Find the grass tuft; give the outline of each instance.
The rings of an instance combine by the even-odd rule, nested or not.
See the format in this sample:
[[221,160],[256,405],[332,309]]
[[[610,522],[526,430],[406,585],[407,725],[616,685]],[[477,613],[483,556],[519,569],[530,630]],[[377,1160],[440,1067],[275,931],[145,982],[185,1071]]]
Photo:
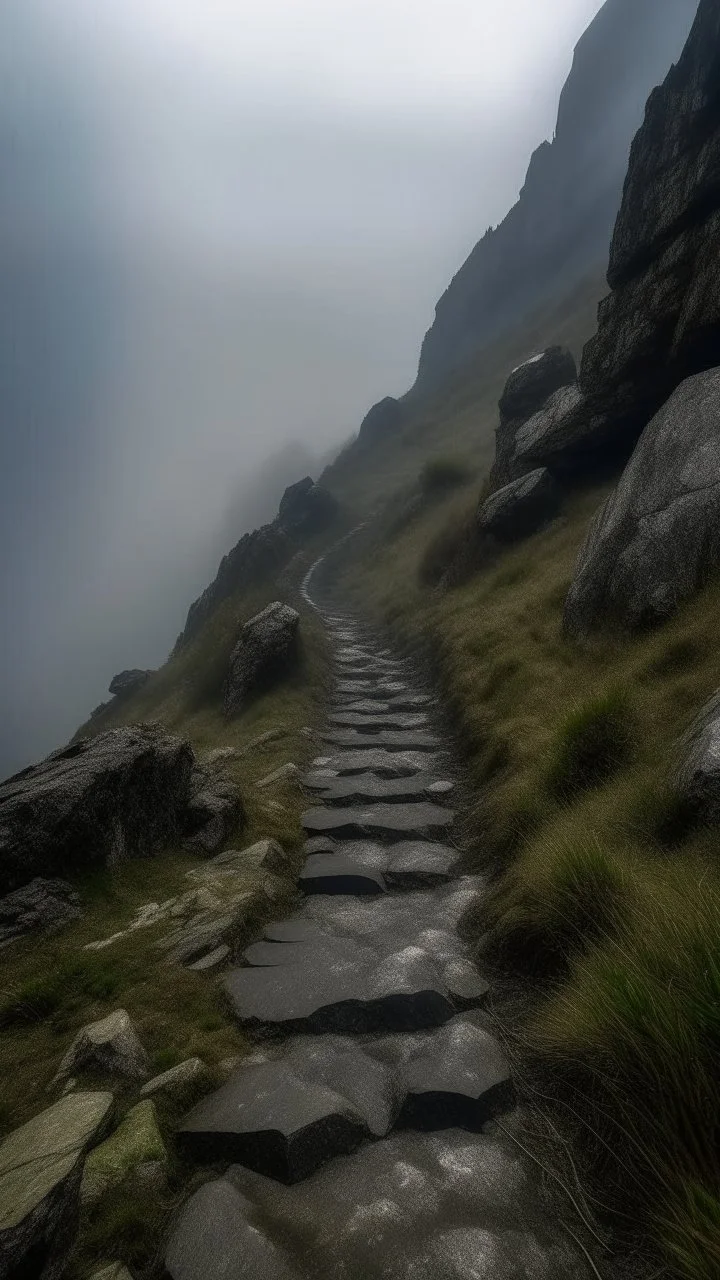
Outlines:
[[629,697],[624,690],[611,689],[578,707],[565,717],[555,735],[546,772],[546,783],[552,794],[559,798],[572,798],[576,793],[601,784],[611,777],[629,761],[632,753],[634,732],[634,719]]

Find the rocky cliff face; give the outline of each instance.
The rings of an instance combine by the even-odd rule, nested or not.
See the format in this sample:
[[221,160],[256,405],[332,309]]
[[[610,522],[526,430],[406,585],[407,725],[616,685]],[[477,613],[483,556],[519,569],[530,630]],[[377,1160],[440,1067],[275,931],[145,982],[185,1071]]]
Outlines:
[[308,477],[287,489],[281,501],[278,514],[273,522],[243,536],[236,545],[222,560],[215,579],[190,607],[185,626],[176,644],[176,652],[192,640],[222,601],[238,591],[262,584],[280,573],[298,552],[306,539],[330,526],[338,515],[338,503],[328,491]]
[[702,0],[689,39],[677,64],[649,100],[644,123],[633,144],[623,200],[612,243],[608,279],[613,291],[600,307],[598,333],[585,349],[580,379],[582,390],[608,425],[626,430],[632,441],[683,378],[720,364],[720,8],[714,0]]
[[434,322],[423,343],[416,387],[424,392],[485,344],[550,297],[567,290],[592,268],[604,264],[621,193],[631,139],[640,123],[647,94],[663,77],[682,48],[697,7],[696,0],[607,0],[576,47],[572,69],[560,100],[556,134],[552,142],[544,142],[533,155],[520,198],[503,223],[479,242],[438,303]]

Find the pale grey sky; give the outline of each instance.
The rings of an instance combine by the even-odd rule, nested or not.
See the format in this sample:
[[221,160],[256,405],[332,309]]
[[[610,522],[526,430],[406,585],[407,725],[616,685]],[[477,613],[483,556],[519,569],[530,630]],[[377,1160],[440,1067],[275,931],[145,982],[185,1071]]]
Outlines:
[[48,750],[73,732],[121,666],[158,665],[170,648],[191,600],[213,575],[220,555],[263,510],[242,497],[261,463],[293,440],[316,454],[348,437],[374,399],[408,388],[435,302],[477,238],[515,202],[532,149],[553,131],[557,101],[578,38],[600,5],[599,0],[59,0],[5,0],[0,9],[0,371],[3,401],[0,447],[1,599],[6,626],[0,658],[0,772]]

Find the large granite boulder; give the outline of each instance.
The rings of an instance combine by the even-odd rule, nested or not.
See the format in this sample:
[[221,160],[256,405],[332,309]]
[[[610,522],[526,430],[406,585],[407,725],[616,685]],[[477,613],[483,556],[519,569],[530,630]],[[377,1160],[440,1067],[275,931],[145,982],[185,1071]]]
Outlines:
[[59,879],[48,880],[37,877],[28,884],[0,899],[0,950],[16,938],[32,932],[54,931],[79,918],[80,914],[80,898],[69,883]]
[[83,739],[50,755],[47,759],[0,784],[0,890],[10,891],[38,876],[111,864],[130,856],[149,855],[178,838],[183,827],[194,755],[190,744],[156,726],[140,725],[116,728],[90,739]]
[[703,822],[718,825],[720,821],[720,691],[717,691],[707,702],[684,738],[674,780],[676,792],[692,814]]
[[694,376],[683,383],[645,429],[617,487],[596,516],[578,560],[565,608],[565,625],[569,632],[580,636],[596,629],[622,627],[635,630],[664,621],[717,571],[720,561],[720,369]]
[[77,1231],[80,1187],[85,1153],[102,1135],[111,1117],[114,1096],[106,1092],[72,1093],[12,1133],[0,1147],[0,1280],[60,1280]]
[[289,606],[276,601],[268,606],[244,625],[230,659],[230,666],[225,688],[225,714],[230,716],[238,712],[248,697],[280,679],[290,670],[297,656],[297,636],[299,624],[299,614]]
[[633,143],[624,194],[611,248],[608,280],[613,292],[600,306],[598,332],[585,349],[580,378],[581,387],[599,416],[598,433],[623,431],[630,448],[640,431],[680,382],[689,375],[720,363],[720,114],[717,109],[718,49],[720,42],[720,10],[715,0],[701,0],[695,22],[681,57],[648,101],[644,122]]
[[116,697],[128,697],[143,687],[154,671],[147,669],[128,669],[114,676],[109,685],[109,692]]
[[512,372],[506,384],[499,403],[500,429],[504,428],[515,422],[524,422],[542,407],[554,392],[577,381],[577,370],[574,358],[570,351],[560,346],[553,346],[526,361]]
[[310,477],[306,478],[287,488],[280,503],[277,521],[281,528],[295,535],[316,533],[327,527],[337,514],[338,505],[334,497],[325,489],[313,481]]
[[198,767],[193,770],[190,781],[190,793],[185,822],[185,846],[201,854],[215,854],[230,836],[245,824],[245,812],[239,788],[232,778],[217,767],[203,768]]
[[555,514],[559,501],[559,490],[549,471],[545,468],[540,468],[526,474],[492,494],[478,509],[476,527],[480,538],[490,538],[501,543],[510,543],[530,535]]

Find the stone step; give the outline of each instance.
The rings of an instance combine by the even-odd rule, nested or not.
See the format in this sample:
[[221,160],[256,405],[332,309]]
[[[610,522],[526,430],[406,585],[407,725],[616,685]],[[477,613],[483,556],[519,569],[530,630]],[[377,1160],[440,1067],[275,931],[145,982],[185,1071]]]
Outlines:
[[435,734],[422,729],[410,730],[382,730],[373,734],[350,728],[338,728],[325,731],[320,736],[323,741],[333,746],[351,750],[359,750],[377,747],[383,747],[389,750],[408,751],[439,751],[443,744]]
[[514,1094],[509,1069],[499,1044],[474,1014],[458,1016],[435,1032],[361,1040],[329,1035],[321,1038],[296,1038],[276,1056],[257,1055],[240,1067],[222,1088],[196,1105],[179,1127],[177,1139],[182,1156],[206,1163],[235,1162],[287,1184],[305,1179],[329,1159],[353,1151],[363,1139],[382,1138],[395,1126],[426,1131],[458,1126],[477,1133],[487,1121],[513,1104]]
[[386,779],[371,773],[358,774],[351,777],[332,776],[321,771],[306,776],[303,784],[306,789],[317,794],[317,798],[330,805],[364,804],[375,801],[385,801],[389,803],[402,803],[425,799],[431,800],[450,793],[452,789],[452,783],[444,784],[428,773],[418,773],[408,778]]
[[385,778],[404,778],[428,769],[434,765],[436,758],[424,752],[400,751],[392,751],[383,747],[373,747],[357,751],[349,750],[330,756],[316,758],[311,766],[315,772],[321,771],[327,775],[343,777],[366,773],[372,773]]
[[355,1280],[589,1280],[591,1268],[565,1233],[558,1242],[557,1223],[538,1184],[535,1170],[510,1138],[503,1135],[479,1137],[454,1128],[446,1132],[398,1132],[335,1160],[298,1185],[286,1186],[238,1166],[197,1190],[176,1219],[164,1263],[170,1280]]
[[361,729],[374,734],[384,729],[395,730],[413,730],[423,728],[428,724],[428,717],[423,713],[412,713],[394,712],[378,713],[356,712],[345,710],[337,710],[329,713],[328,722],[332,725]]
[[381,872],[361,865],[346,856],[330,853],[316,853],[309,856],[300,874],[298,883],[301,890],[307,894],[371,895],[386,892],[386,886]]
[[295,919],[265,929],[264,940],[248,946],[243,957],[247,967],[233,970],[225,976],[225,989],[238,1020],[262,1033],[282,1031],[351,1033],[414,1030],[441,1025],[466,1006],[483,1002],[488,986],[478,975],[474,995],[468,998],[469,964],[466,948],[456,933],[457,924],[483,884],[477,877],[467,877],[436,889],[367,898],[316,895],[309,897]]
[[315,808],[305,812],[301,820],[303,828],[310,835],[327,834],[344,840],[376,836],[389,840],[397,840],[409,837],[425,838],[446,835],[452,830],[455,815],[452,810],[427,802],[423,803],[382,803],[344,807]]
[[366,870],[376,871],[382,874],[388,888],[395,889],[417,889],[446,883],[453,879],[453,869],[458,860],[458,851],[451,846],[433,841],[417,840],[401,841],[389,845],[371,841],[338,841],[326,836],[312,838],[306,842],[305,851],[308,857],[314,854],[333,854],[347,859]]

